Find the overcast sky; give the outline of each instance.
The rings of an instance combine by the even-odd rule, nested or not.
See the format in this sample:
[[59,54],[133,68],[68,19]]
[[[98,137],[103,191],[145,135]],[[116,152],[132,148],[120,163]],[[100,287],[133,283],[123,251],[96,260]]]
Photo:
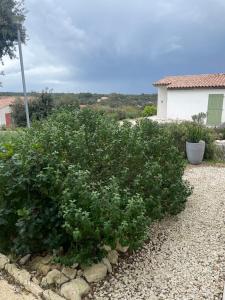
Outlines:
[[[46,87],[52,88],[57,92],[81,92],[79,91],[138,93],[154,91],[151,83],[167,75],[206,73],[218,73],[225,72],[225,0],[67,0],[24,0],[28,11],[26,25],[29,38],[24,49],[24,60],[26,72],[27,86],[29,91],[38,91]],[[21,91],[21,80],[18,60],[9,61],[6,57],[4,69],[7,76],[2,77],[3,87],[0,91]]]

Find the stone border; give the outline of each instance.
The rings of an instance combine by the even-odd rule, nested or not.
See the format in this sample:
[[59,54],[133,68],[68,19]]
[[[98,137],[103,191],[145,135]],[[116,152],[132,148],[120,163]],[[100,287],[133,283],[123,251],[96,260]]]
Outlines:
[[64,300],[66,299],[62,297],[50,290],[44,290],[37,284],[33,282],[31,278],[31,274],[27,271],[23,269],[19,269],[16,265],[17,264],[10,263],[10,259],[6,256],[2,254],[0,254],[0,270],[3,270],[7,272],[15,281],[16,282],[23,286],[27,291],[31,293],[35,296],[46,300]]
[[[83,296],[87,296],[91,290],[90,284],[104,280],[107,275],[113,272],[113,266],[118,265],[119,253],[123,253],[127,252],[129,247],[123,247],[117,241],[116,249],[112,250],[110,246],[103,246],[103,248],[106,252],[106,257],[102,259],[102,261],[87,267],[78,267],[79,265],[75,264],[71,267],[66,267],[52,263],[52,256],[36,256],[31,261],[31,254],[27,254],[18,261],[18,267],[15,263],[11,263],[8,257],[0,253],[0,270],[7,272],[13,279],[17,283],[22,286],[28,291],[40,299],[49,300],[81,300]],[[28,266],[27,270],[23,268],[24,264]]]

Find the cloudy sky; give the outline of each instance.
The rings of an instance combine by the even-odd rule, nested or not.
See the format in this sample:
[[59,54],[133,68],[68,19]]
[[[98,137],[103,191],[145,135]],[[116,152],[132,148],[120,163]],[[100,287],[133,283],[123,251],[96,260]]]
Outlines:
[[[79,91],[138,93],[154,91],[151,83],[166,75],[205,73],[218,73],[225,72],[225,0],[62,0],[24,0],[28,11],[26,25],[29,38],[24,49],[24,59],[28,91],[38,91],[46,87],[52,88],[57,92],[81,92]],[[21,83],[18,60],[9,61],[6,57],[4,68],[6,75],[2,78],[3,86],[0,91],[21,91]]]

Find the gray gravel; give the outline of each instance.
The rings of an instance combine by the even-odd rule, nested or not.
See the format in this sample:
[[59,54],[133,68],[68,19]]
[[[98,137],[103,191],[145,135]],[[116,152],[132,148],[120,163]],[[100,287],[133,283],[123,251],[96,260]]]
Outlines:
[[209,167],[193,167],[186,170],[185,176],[191,183],[194,187],[194,193],[189,199],[185,210],[176,217],[171,217],[153,225],[151,229],[151,239],[142,249],[127,260],[121,261],[118,271],[114,274],[102,285],[97,286],[92,299],[104,300],[109,299],[127,299],[170,300],[174,299],[183,300],[222,299],[223,287],[225,279],[225,168]]

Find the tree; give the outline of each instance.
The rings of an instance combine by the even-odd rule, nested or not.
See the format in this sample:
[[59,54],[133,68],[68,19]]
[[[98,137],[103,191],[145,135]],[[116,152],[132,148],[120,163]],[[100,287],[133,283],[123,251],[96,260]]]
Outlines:
[[[46,117],[51,113],[54,106],[54,101],[52,93],[52,91],[47,89],[41,92],[41,94],[33,93],[34,94],[30,97],[29,106],[29,111],[31,120],[40,120]],[[14,104],[11,105],[12,116],[14,124],[19,127],[27,126],[26,125],[26,115],[25,113],[23,100],[21,98],[17,98]]]
[[[25,18],[25,13],[23,4],[23,0],[1,0],[0,3],[0,63],[3,63],[3,57],[8,55],[11,59],[15,57],[15,43],[17,40],[17,29],[16,25],[14,21],[16,16],[20,16],[24,18]],[[25,29],[22,25],[22,37],[21,35],[22,42],[25,42]],[[0,74],[2,73],[1,71]]]
[[[16,25],[14,22],[14,18],[17,16],[21,16],[25,18],[24,14],[24,10],[23,1],[19,0],[1,0],[0,3],[0,59],[7,55],[12,59],[15,55],[15,42],[17,39],[17,30]],[[22,37],[23,43],[25,40],[25,30],[23,26],[22,30],[23,34],[22,33]]]

